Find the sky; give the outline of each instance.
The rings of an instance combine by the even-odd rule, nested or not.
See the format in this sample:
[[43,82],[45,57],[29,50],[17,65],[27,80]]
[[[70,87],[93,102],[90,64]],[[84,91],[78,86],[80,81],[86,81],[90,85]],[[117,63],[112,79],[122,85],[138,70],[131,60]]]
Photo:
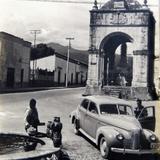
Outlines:
[[[89,10],[91,10],[93,5],[91,4],[68,4],[64,3],[42,2],[33,1],[17,0],[0,0],[0,31],[4,31],[6,32],[22,38],[28,41],[33,42],[33,34],[31,34],[31,30],[35,30],[36,29],[41,30],[41,33],[37,35],[37,43],[47,43],[52,42],[59,43],[66,46],[68,45],[68,40],[67,42],[66,37],[72,37],[76,38],[72,42],[72,47],[74,48],[87,50],[89,47],[89,25],[90,17]],[[155,13],[155,17],[158,18],[158,7],[153,7],[155,8],[151,8]],[[148,0],[148,4],[154,4],[158,5],[158,0]],[[83,1],[95,1],[93,0],[80,0]],[[140,3],[143,3],[144,0],[139,0]],[[104,0],[100,1],[108,2]]]

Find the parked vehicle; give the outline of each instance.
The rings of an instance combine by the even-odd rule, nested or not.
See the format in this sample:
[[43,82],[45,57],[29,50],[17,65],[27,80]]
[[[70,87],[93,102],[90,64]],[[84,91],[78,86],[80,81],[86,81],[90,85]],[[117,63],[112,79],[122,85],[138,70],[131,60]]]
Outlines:
[[[153,154],[157,153],[157,151],[160,145],[159,140],[152,130],[156,129],[155,128],[155,110],[154,106],[149,106],[143,109],[137,119],[134,114],[134,110],[130,103],[124,100],[112,97],[104,96],[87,96],[89,97],[84,97],[77,109],[72,112],[70,116],[72,124],[74,124],[74,130],[75,134],[79,134],[80,131],[83,134],[96,144],[99,148],[103,158],[110,158],[111,152],[135,154]],[[144,117],[144,112],[147,113]]]

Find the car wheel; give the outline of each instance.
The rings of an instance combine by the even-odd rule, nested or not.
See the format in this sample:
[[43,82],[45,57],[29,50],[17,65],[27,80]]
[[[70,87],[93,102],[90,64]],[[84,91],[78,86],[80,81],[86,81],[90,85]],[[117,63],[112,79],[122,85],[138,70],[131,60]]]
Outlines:
[[101,156],[106,159],[109,158],[109,148],[107,142],[103,136],[100,141],[100,148]]
[[74,124],[73,122],[74,126],[74,133],[77,135],[79,135],[79,131],[77,123],[77,119],[74,119]]

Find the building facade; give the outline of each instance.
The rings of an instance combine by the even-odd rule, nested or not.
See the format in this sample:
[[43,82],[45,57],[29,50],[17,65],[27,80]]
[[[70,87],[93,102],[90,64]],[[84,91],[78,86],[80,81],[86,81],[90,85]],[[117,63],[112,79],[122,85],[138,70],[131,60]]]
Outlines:
[[24,40],[15,36],[4,32],[0,32],[0,88],[3,89],[8,88],[12,88],[23,87],[28,86],[29,82],[30,62],[30,53],[31,43]]
[[[87,78],[88,64],[74,59],[70,58],[68,66],[68,85],[83,84],[85,85]],[[56,54],[55,57],[55,67],[56,65],[55,72],[55,79],[54,79],[56,83],[60,84],[65,84],[66,78],[66,73],[67,61],[67,57],[63,56],[59,54]]]
[[126,84],[120,88],[127,89],[130,93],[130,97],[136,98],[142,95],[142,99],[149,98],[149,94],[152,92],[155,92],[154,72],[155,54],[154,46],[155,40],[155,20],[152,13],[146,4],[141,5],[138,1],[134,0],[111,0],[98,9],[96,4],[90,12],[90,42],[89,67],[87,85],[88,90],[91,94],[102,89],[102,86],[107,86],[107,88],[113,88],[110,86],[116,86],[120,85],[119,81],[121,77],[125,78]]
[[[34,63],[36,63],[36,65],[34,73],[35,73],[34,78],[34,85],[39,86],[65,86],[66,84],[66,75],[67,69],[66,71],[67,65],[67,48],[63,47],[65,46],[60,46],[61,49],[59,49],[54,46],[55,47],[55,51],[54,54],[46,56],[47,57],[40,57],[34,60],[35,61],[31,60],[31,68],[33,74],[33,64]],[[85,54],[84,59],[87,59],[83,61],[77,57],[76,60],[74,56],[74,51],[71,52],[68,64],[68,74],[67,79],[68,85],[86,85],[88,66],[88,54]],[[33,75],[32,73],[32,76],[30,77],[33,77]],[[81,52],[78,53],[81,54]]]

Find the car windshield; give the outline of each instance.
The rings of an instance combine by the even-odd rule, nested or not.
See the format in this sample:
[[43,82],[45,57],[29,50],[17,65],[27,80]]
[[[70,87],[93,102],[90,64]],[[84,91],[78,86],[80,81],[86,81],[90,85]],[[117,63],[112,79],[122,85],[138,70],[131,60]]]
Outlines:
[[100,113],[103,114],[118,114],[118,110],[116,104],[101,104],[100,107]]
[[131,106],[120,104],[122,105],[118,105],[119,113],[123,115],[133,115],[133,114]]

